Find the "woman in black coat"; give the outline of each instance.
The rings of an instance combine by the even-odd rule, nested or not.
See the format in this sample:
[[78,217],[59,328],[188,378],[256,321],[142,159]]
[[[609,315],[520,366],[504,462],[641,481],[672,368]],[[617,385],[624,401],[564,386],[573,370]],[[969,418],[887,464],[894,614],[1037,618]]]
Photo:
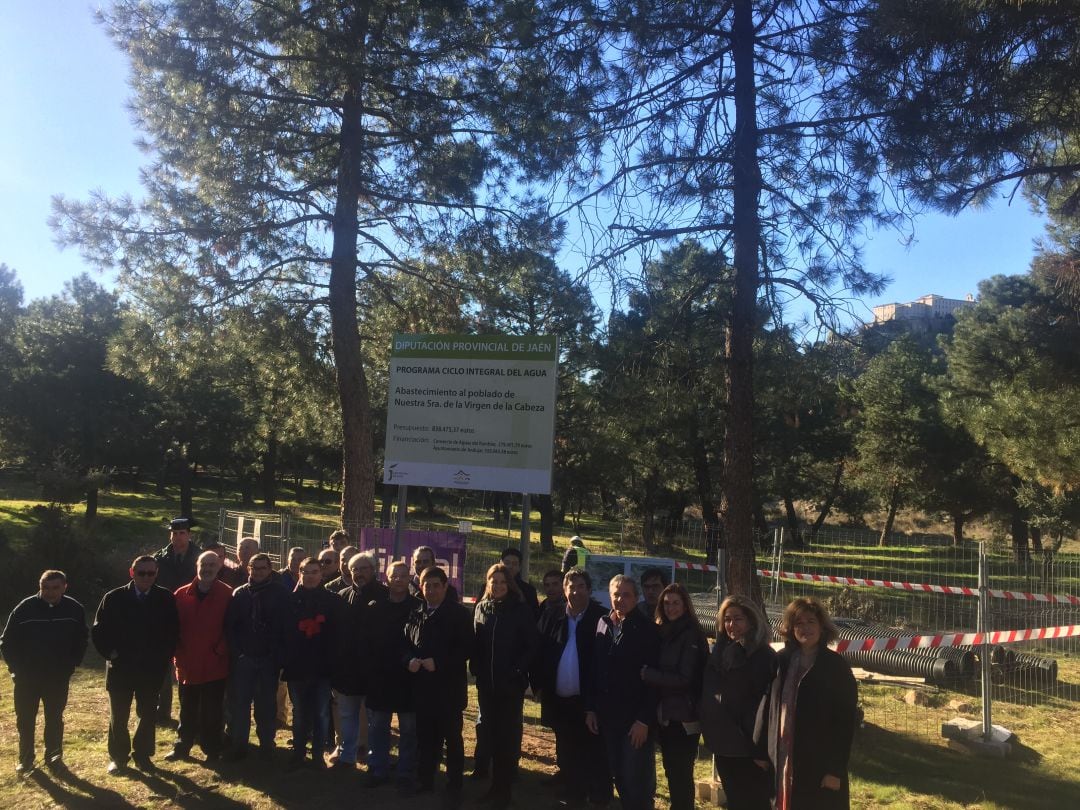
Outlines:
[[706,746],[713,752],[716,770],[720,777],[730,810],[770,810],[772,790],[766,747],[754,741],[754,730],[759,708],[770,689],[776,670],[776,655],[769,644],[771,632],[762,610],[750,599],[734,594],[723,601],[717,615],[717,641],[706,665],[700,707],[701,724]]
[[521,749],[524,695],[531,666],[539,645],[539,636],[532,610],[526,605],[514,580],[505,566],[499,562],[487,569],[485,593],[476,606],[474,617],[475,645],[469,667],[476,678],[479,707],[491,746],[492,780],[490,789],[480,800],[497,808],[507,807],[511,799],[511,785],[517,770]]
[[821,603],[814,598],[802,597],[795,600],[785,609],[781,631],[787,645],[778,658],[779,668],[770,693],[766,722],[769,757],[774,766],[777,810],[846,810],[850,806],[847,766],[855,728],[857,707],[857,687],[847,661],[826,646],[837,637],[836,629]]
[[671,584],[664,589],[659,597],[656,620],[661,638],[661,644],[657,667],[645,666],[640,673],[645,683],[658,689],[660,698],[657,708],[658,736],[672,810],[694,810],[694,789],[693,772],[700,732],[697,708],[701,687],[702,673],[708,651],[707,642],[686,589],[681,584]]

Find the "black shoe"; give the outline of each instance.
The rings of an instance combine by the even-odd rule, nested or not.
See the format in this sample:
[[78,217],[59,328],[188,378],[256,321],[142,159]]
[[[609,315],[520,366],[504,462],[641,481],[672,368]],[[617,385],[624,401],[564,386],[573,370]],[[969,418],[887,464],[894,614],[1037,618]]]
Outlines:
[[327,770],[327,763],[322,752],[312,752],[312,766],[317,770]]
[[165,760],[171,762],[188,760],[190,755],[190,749],[179,746],[175,746],[171,752],[164,757]]
[[156,772],[157,768],[149,757],[136,756],[132,758],[132,762],[139,771],[146,773],[151,773]]
[[242,761],[248,757],[249,751],[246,749],[229,749],[223,756],[224,761],[228,763],[236,763]]
[[305,752],[295,751],[290,756],[287,766],[288,770],[296,770],[304,766],[306,762]]
[[258,756],[259,760],[265,762],[272,762],[275,758],[276,747],[272,745],[268,746],[260,746]]
[[107,767],[107,773],[114,776],[125,776],[128,772],[128,767],[126,763],[120,763],[115,761],[111,761]]
[[222,757],[221,752],[214,752],[205,754],[205,758],[204,765],[211,766],[219,763]]
[[343,772],[354,771],[356,768],[356,763],[337,759],[331,763],[331,769]]
[[35,770],[35,766],[33,760],[22,760],[17,764],[15,769],[17,774],[21,776],[28,776]]
[[469,775],[469,779],[476,781],[484,780],[489,778],[489,769],[480,767],[482,768],[475,768]]

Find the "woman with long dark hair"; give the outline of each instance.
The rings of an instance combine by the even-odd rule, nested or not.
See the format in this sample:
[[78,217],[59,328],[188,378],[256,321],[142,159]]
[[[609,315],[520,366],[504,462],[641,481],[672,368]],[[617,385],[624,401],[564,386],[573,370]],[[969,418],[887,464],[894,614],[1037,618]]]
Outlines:
[[479,707],[486,728],[491,749],[491,787],[480,800],[498,809],[510,804],[512,783],[517,770],[521,749],[524,693],[528,682],[528,674],[539,643],[539,636],[532,610],[526,605],[512,576],[502,562],[488,568],[484,593],[476,607],[474,615],[475,645],[469,668],[476,678]]
[[764,743],[756,743],[754,736],[756,719],[762,703],[769,691],[776,671],[776,655],[769,643],[771,632],[764,614],[755,602],[745,597],[734,595],[723,600],[716,617],[717,640],[705,668],[700,713],[705,744],[713,752],[716,771],[720,777],[730,810],[769,810],[772,788],[769,776],[770,767]]
[[693,772],[700,732],[697,709],[703,668],[708,651],[707,641],[699,623],[688,593],[682,585],[673,582],[662,591],[657,605],[655,618],[662,641],[657,667],[646,666],[641,669],[642,680],[659,690],[660,699],[657,707],[658,735],[672,810],[694,810],[694,789]]
[[776,810],[846,810],[850,805],[847,766],[856,723],[857,687],[849,665],[843,657],[828,648],[827,644],[837,638],[837,630],[823,605],[815,598],[801,597],[791,602],[784,611],[781,630],[786,646],[778,657],[779,668],[770,692],[767,720],[768,751],[775,772]]

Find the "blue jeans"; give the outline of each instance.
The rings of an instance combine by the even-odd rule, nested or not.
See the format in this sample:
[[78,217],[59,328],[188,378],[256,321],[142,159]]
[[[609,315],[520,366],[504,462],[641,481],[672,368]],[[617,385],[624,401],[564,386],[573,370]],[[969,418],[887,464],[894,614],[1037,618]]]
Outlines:
[[280,669],[272,656],[256,657],[242,655],[233,657],[230,678],[229,696],[231,743],[234,750],[243,751],[248,747],[253,703],[257,736],[261,747],[269,749],[274,746],[276,727],[276,694]]
[[656,784],[654,742],[651,730],[646,742],[638,750],[632,747],[627,730],[621,731],[606,729],[601,719],[601,733],[603,737],[610,769],[623,810],[653,810]]
[[336,702],[340,736],[340,744],[337,749],[338,761],[350,764],[356,764],[359,741],[361,717],[364,695],[348,695],[335,690],[333,694]]
[[287,681],[290,698],[293,705],[293,741],[294,751],[302,755],[311,741],[313,757],[323,753],[330,726],[329,704],[331,691],[329,677],[308,677],[308,678]]
[[[389,773],[389,758],[391,738],[391,719],[394,712],[367,709],[369,754],[368,759],[369,771],[377,777],[386,777]],[[399,734],[399,752],[396,771],[397,779],[412,779],[416,763],[417,742],[416,729],[416,714],[412,712],[398,712]]]

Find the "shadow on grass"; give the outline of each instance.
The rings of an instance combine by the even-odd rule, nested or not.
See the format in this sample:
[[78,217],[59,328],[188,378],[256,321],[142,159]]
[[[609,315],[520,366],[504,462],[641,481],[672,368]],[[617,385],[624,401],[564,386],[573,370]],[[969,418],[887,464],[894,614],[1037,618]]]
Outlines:
[[248,804],[217,793],[213,784],[199,783],[179,773],[160,768],[150,773],[134,770],[130,771],[130,778],[143,783],[157,796],[168,797],[173,804],[183,808],[193,807],[238,808],[246,808]]
[[1016,810],[1042,810],[1049,807],[1075,807],[1077,785],[1040,767],[1041,758],[1038,752],[1021,745],[1014,747],[1013,756],[1007,760],[988,759],[960,753],[929,741],[888,731],[875,726],[867,726],[857,737],[850,769],[853,776],[875,785],[899,788],[913,793],[939,797],[966,806],[986,800]]
[[66,768],[51,772],[40,769],[34,771],[30,778],[40,788],[45,791],[56,805],[68,808],[122,807],[131,806],[123,795],[115,791],[94,784],[76,775]]

